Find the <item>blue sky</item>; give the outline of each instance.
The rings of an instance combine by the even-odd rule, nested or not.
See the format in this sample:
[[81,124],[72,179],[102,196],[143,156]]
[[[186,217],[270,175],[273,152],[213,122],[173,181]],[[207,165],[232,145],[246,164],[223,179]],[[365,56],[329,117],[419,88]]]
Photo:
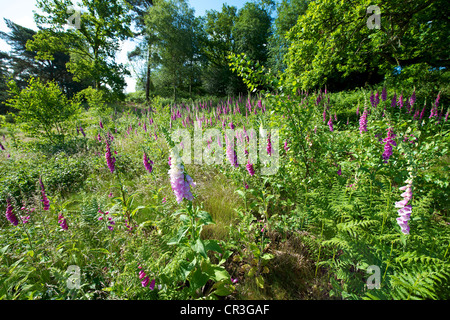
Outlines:
[[188,0],[190,4],[190,6],[194,8],[197,16],[202,16],[204,15],[206,10],[212,10],[221,11],[223,4],[226,4],[230,6],[234,6],[238,8],[239,9],[243,7],[246,2],[252,2],[249,0],[234,0],[222,1],[202,0]]
[[[0,0],[0,31],[9,32],[4,21],[4,17],[22,26],[32,29],[37,30],[33,17],[33,10],[36,10],[35,4],[37,0]],[[201,0],[188,0],[190,6],[194,8],[197,16],[203,16],[207,10],[215,10],[220,11],[224,3],[228,5],[235,6],[239,9],[243,7],[245,3],[252,0],[231,0],[223,1]],[[126,53],[134,48],[134,44],[130,41],[125,41],[122,46],[122,50],[118,56],[118,61],[122,63],[127,63]],[[127,91],[134,91],[135,81],[131,78],[127,79],[128,87]],[[10,47],[2,40],[0,38],[0,51],[9,51]]]

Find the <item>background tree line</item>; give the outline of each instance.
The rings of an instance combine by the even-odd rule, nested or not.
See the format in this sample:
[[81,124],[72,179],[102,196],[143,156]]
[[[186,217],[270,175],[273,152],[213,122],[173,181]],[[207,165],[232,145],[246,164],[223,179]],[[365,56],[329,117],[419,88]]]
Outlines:
[[[174,98],[193,98],[204,95],[225,96],[248,92],[240,77],[230,68],[228,55],[244,53],[248,59],[257,62],[273,75],[295,83],[303,90],[317,89],[323,87],[338,91],[373,85],[383,81],[406,82],[413,86],[425,85],[441,92],[445,100],[448,95],[449,31],[446,2],[442,0],[401,1],[389,0],[380,4],[382,16],[381,29],[370,30],[366,25],[369,14],[365,11],[371,3],[367,0],[342,1],[324,0],[313,1],[299,0],[255,0],[247,2],[241,9],[224,4],[221,11],[211,10],[199,18],[186,0],[115,0],[111,1],[81,0],[80,28],[67,27],[67,20],[74,14],[69,10],[74,4],[68,0],[36,0],[41,13],[34,14],[39,31],[30,30],[6,20],[10,32],[0,34],[12,47],[11,53],[0,52],[0,102],[7,99],[7,80],[12,77],[18,86],[23,88],[31,76],[46,81],[55,81],[66,95],[71,96],[89,87],[102,91],[110,101],[124,99],[125,77],[132,69],[137,77],[136,91],[147,101],[156,95]],[[131,69],[115,61],[121,42],[133,38],[138,44],[134,50],[128,53]],[[3,103],[0,112],[5,113],[7,109]]]

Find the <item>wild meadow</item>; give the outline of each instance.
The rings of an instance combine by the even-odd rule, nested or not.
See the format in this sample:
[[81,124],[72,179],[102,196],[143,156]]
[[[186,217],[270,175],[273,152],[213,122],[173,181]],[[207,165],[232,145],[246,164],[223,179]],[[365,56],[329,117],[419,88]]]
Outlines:
[[[219,100],[203,100],[188,104],[165,104],[157,100],[150,107],[125,105],[110,107],[88,106],[70,123],[64,139],[56,144],[26,137],[18,128],[2,132],[1,173],[2,217],[1,240],[1,295],[3,299],[339,299],[445,299],[449,297],[449,203],[448,112],[439,105],[439,96],[428,106],[415,99],[414,92],[403,96],[386,88],[373,92],[358,91],[352,94],[360,101],[352,109],[353,115],[343,113],[338,108],[340,95],[322,91],[311,93],[299,92],[291,96],[242,96]],[[186,151],[169,135],[182,128],[194,138],[194,132],[206,133],[212,128],[221,134],[211,137],[204,134],[201,154],[209,149],[223,153],[221,163],[198,164],[179,154]],[[248,154],[250,140],[258,144],[258,153],[269,160],[237,163],[238,144],[232,145],[231,139],[243,141],[241,152]],[[266,175],[261,174],[263,167],[270,167],[270,157],[277,157],[277,168]],[[372,282],[370,268],[380,271],[379,283]],[[228,128],[237,133],[230,139],[222,138]],[[278,137],[274,137],[261,129],[277,129]]]
[[[34,16],[41,29],[35,32],[8,21],[9,33],[0,32],[0,37],[14,45],[11,54],[0,53],[0,300],[450,300],[450,133],[447,47],[444,42],[447,19],[443,1],[420,2],[409,17],[402,16],[410,2],[387,1],[381,7],[383,23],[390,17],[390,28],[370,28],[366,25],[368,0],[354,2],[284,0],[276,4],[270,1],[249,2],[240,10],[225,4],[221,12],[212,10],[198,19],[185,1],[82,1],[86,11],[76,16],[66,10],[71,1],[36,1],[45,14]],[[113,61],[121,40],[132,37],[131,22],[144,41],[128,57],[131,62],[143,61],[136,92],[124,94],[126,67]],[[74,26],[66,27],[67,18],[74,19]],[[273,7],[279,16],[272,21]]]

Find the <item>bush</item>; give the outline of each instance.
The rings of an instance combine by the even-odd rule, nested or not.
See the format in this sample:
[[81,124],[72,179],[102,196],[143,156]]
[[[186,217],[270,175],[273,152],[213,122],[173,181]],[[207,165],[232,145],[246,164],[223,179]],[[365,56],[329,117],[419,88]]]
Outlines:
[[27,88],[20,90],[14,81],[8,82],[9,93],[12,98],[7,101],[7,105],[20,111],[15,117],[17,122],[22,124],[25,131],[33,135],[47,138],[54,143],[58,141],[63,141],[69,127],[69,123],[79,111],[79,103],[78,99],[72,100],[68,99],[62,92],[58,85],[54,82],[42,83],[40,79],[30,78]]
[[81,99],[86,99],[88,106],[93,109],[99,112],[100,113],[107,111],[107,106],[104,101],[104,93],[101,91],[91,88],[93,87],[88,87],[88,88],[81,91],[77,94],[78,98]]
[[48,192],[52,195],[56,193],[64,195],[77,191],[82,185],[88,175],[90,166],[87,159],[79,157],[68,157],[65,153],[61,153],[40,163],[36,163],[31,159],[22,159],[6,161],[0,170],[0,203],[5,203],[7,196],[11,196],[18,200],[29,198],[39,191],[39,187],[38,180],[41,175]]

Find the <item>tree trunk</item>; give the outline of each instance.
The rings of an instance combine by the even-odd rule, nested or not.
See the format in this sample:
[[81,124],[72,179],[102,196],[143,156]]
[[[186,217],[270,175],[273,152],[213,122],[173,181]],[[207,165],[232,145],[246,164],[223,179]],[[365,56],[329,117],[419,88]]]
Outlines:
[[191,100],[192,98],[192,90],[193,74],[193,64],[191,59],[191,68],[190,77],[189,81],[190,79],[189,88],[189,94]]
[[151,53],[150,52],[150,47],[148,51],[147,69],[146,87],[146,102],[149,102],[150,98],[150,80],[151,72],[150,57]]

